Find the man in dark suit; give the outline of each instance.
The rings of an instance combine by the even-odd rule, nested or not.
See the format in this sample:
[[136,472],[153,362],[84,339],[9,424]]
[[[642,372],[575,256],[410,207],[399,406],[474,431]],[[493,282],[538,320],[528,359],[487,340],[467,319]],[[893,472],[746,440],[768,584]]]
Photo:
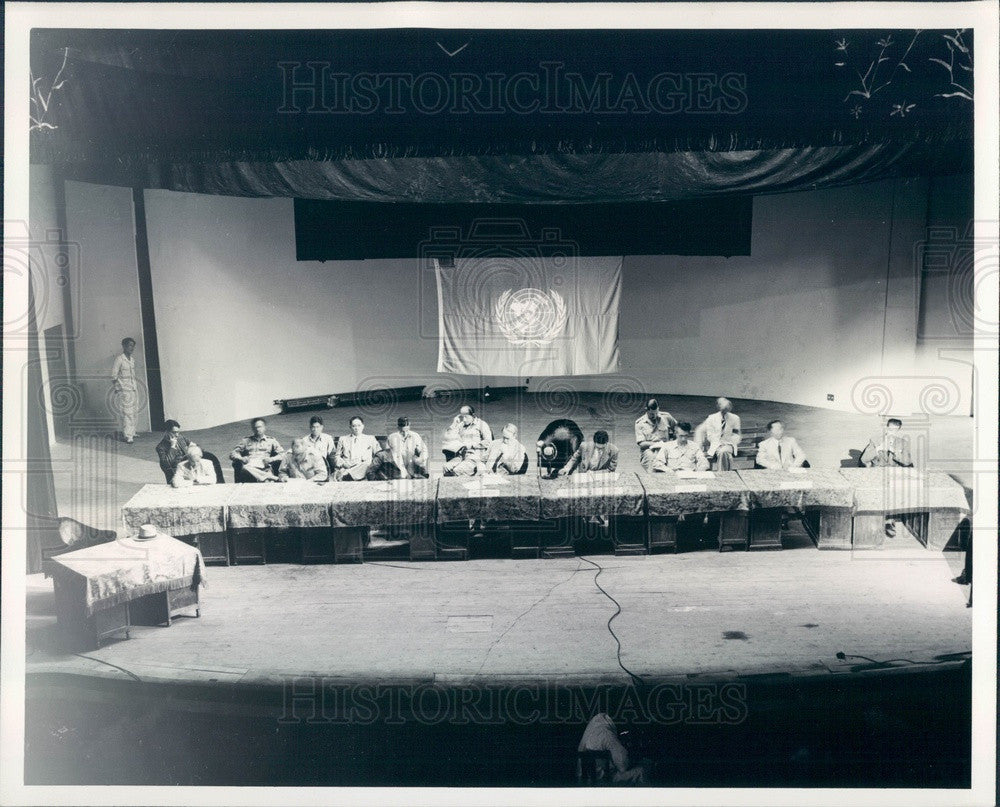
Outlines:
[[580,472],[597,471],[615,471],[618,463],[619,449],[615,445],[610,443],[608,433],[602,429],[595,432],[593,441],[584,441],[577,449],[563,468],[558,471],[559,475],[567,475],[576,471]]
[[178,464],[186,460],[187,452],[190,442],[180,432],[180,424],[175,420],[166,420],[165,425],[165,432],[163,437],[156,447],[160,467],[165,477],[167,483],[171,483]]
[[583,441],[584,435],[578,424],[569,419],[557,419],[548,424],[539,437],[537,443],[540,455],[539,460],[539,467],[544,470],[548,477],[553,477],[562,469]]

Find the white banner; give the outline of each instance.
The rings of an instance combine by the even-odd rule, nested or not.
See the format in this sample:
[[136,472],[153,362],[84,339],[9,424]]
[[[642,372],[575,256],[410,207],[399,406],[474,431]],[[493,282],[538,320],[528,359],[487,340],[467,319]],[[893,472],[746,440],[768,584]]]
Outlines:
[[475,375],[530,376],[593,375],[619,371],[618,327],[622,257],[541,257],[516,255],[507,257],[457,259],[452,266],[436,264],[439,316],[439,343],[438,372]]

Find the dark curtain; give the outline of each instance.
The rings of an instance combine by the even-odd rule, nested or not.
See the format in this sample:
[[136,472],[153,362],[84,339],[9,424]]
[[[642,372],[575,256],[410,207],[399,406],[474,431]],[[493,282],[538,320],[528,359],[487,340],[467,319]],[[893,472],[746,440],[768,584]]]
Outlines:
[[956,173],[972,166],[972,34],[966,31],[404,31],[34,31],[31,53],[37,116],[32,133],[32,161],[64,164],[72,177],[112,183],[212,193],[342,200],[488,202],[668,200],[700,195],[795,190],[908,174]]

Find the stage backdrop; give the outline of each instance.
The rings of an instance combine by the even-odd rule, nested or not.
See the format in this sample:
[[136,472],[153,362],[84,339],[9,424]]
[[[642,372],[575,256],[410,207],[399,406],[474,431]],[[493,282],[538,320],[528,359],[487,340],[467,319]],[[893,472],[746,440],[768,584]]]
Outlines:
[[597,375],[619,371],[618,327],[623,257],[578,257],[568,253],[549,256],[516,254],[483,258],[458,258],[448,262],[435,260],[438,296],[439,330],[438,372],[464,374],[531,376]]

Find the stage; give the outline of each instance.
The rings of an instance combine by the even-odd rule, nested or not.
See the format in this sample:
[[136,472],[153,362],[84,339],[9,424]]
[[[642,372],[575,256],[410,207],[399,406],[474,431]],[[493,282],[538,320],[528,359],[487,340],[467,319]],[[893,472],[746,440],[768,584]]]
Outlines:
[[[489,557],[449,563],[371,562],[360,564],[208,567],[199,618],[179,618],[169,627],[132,627],[131,637],[76,656],[63,651],[56,640],[53,583],[39,575],[28,576],[28,722],[38,753],[29,756],[29,776],[44,782],[129,782],[377,784],[571,784],[568,760],[599,695],[647,701],[651,693],[673,692],[672,721],[653,716],[648,728],[661,766],[656,781],[664,785],[843,784],[959,786],[967,780],[968,680],[972,630],[967,588],[951,582],[963,569],[962,551],[930,552],[903,527],[877,551],[820,551],[794,518],[778,552],[720,552],[712,545],[687,545],[679,553],[617,558],[598,545],[578,557],[532,560]],[[120,508],[144,483],[163,483],[153,447],[161,435],[147,433],[128,446],[99,436],[58,444],[52,455],[61,512],[99,527],[121,528]],[[605,427],[621,450],[620,470],[639,471],[633,435],[635,404],[595,393],[572,393],[568,399],[528,394],[505,398],[479,409],[497,433],[510,420],[528,446],[551,419],[572,416],[586,433]],[[814,468],[846,467],[877,426],[878,417],[736,399],[745,430],[780,416],[805,449]],[[439,436],[462,401],[423,400],[368,411],[345,407],[322,411],[329,432],[341,433],[350,416],[361,410],[371,433],[385,433],[399,414],[407,414],[432,447],[431,474],[440,473]],[[971,484],[972,419],[934,416],[919,421],[927,466]],[[186,435],[224,459],[247,429],[240,422]],[[712,399],[658,395],[662,408],[696,425],[712,409]],[[89,751],[94,730],[120,748],[142,744],[142,765],[132,766],[121,756],[96,763]],[[268,432],[285,445],[307,430],[310,412],[268,416]],[[264,752],[266,765],[247,765],[243,755],[215,750],[235,735],[248,756]],[[895,743],[908,765],[884,770],[872,762]],[[559,718],[536,720],[538,691],[551,693]],[[442,701],[429,746],[426,690]],[[495,710],[511,694],[528,692],[529,704]],[[934,737],[915,753],[908,739],[926,731]],[[484,692],[502,693],[480,721]],[[445,749],[449,765],[439,768],[436,748]],[[702,700],[714,717],[697,720]],[[736,710],[717,711],[720,696]]]
[[[950,581],[961,569],[961,553],[929,553],[906,533],[881,553],[819,552],[794,522],[781,553],[721,553],[709,550],[641,557],[586,556],[603,567],[598,580],[622,609],[611,625],[620,640],[623,671],[607,624],[617,607],[594,586],[597,570],[582,557],[541,561],[493,559],[451,563],[368,563],[361,565],[211,567],[199,618],[176,618],[172,627],[134,627],[130,638],[78,656],[57,650],[51,582],[33,574],[28,580],[28,780],[56,783],[571,785],[574,748],[591,711],[602,708],[642,733],[658,766],[655,783],[667,786],[818,785],[964,786],[967,776],[970,619],[962,588]],[[888,751],[907,762],[895,767],[873,763]]]

